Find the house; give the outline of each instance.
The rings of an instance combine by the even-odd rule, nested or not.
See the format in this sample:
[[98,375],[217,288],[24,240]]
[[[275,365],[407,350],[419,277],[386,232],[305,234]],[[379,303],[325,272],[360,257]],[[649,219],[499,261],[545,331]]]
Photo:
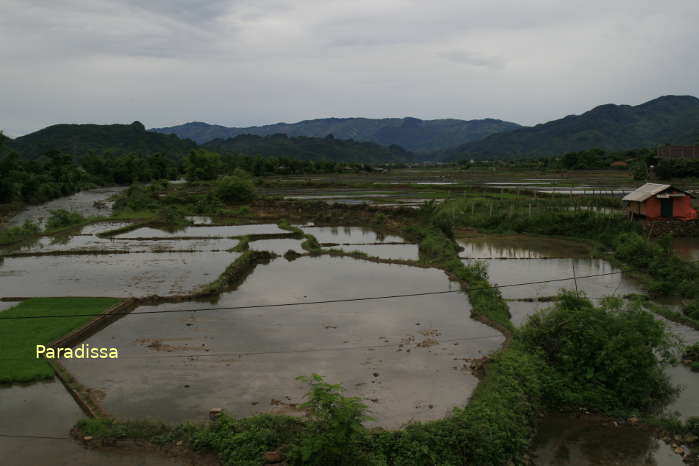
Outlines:
[[667,218],[674,218],[684,220],[693,220],[697,218],[697,212],[692,206],[692,201],[693,195],[669,185],[650,183],[646,183],[623,198],[628,212],[636,216],[644,217],[648,219]]
[[699,159],[699,145],[690,146],[668,145],[657,147],[656,155],[658,159]]

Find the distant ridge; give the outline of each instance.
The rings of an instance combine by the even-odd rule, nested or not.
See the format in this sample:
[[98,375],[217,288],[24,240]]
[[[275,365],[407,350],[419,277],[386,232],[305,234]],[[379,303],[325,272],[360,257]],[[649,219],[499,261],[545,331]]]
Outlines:
[[162,153],[168,155],[180,155],[185,154],[197,147],[193,141],[179,138],[173,135],[160,134],[147,131],[142,123],[137,121],[130,124],[113,124],[109,125],[87,124],[59,124],[50,126],[12,140],[6,145],[8,150],[13,150],[29,158],[34,158],[54,150],[74,155],[82,155],[90,153],[102,153],[106,152],[116,154],[128,153],[147,154]]
[[261,126],[245,127],[228,127],[200,122],[193,122],[171,127],[150,129],[156,133],[175,134],[181,138],[189,138],[202,145],[215,139],[227,139],[246,134],[265,136],[282,133],[292,137],[300,136],[321,137],[332,135],[337,139],[349,139],[372,142],[388,146],[396,144],[412,152],[425,153],[443,149],[483,138],[492,134],[515,129],[521,127],[514,123],[493,119],[470,120],[470,121],[454,119],[424,120],[410,117],[402,118],[371,119],[367,118],[330,118],[306,120],[295,123],[279,123]]
[[678,144],[689,144],[699,142],[699,99],[692,96],[663,96],[636,106],[607,104],[596,107],[580,115],[573,115],[531,127],[523,127],[505,133],[495,134],[478,141],[473,141],[445,151],[442,157],[446,160],[475,159],[508,159],[526,157],[558,155],[570,152],[596,148],[611,150],[622,150],[654,146],[667,143]]

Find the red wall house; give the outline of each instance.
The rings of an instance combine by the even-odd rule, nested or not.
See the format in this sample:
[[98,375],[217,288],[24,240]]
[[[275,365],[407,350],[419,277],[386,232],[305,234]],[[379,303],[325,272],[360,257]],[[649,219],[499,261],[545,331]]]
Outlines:
[[684,220],[692,220],[697,219],[697,212],[692,206],[692,201],[693,195],[669,185],[664,185],[651,183],[647,183],[623,198],[630,213],[636,216],[644,217],[648,219],[669,218],[674,218]]

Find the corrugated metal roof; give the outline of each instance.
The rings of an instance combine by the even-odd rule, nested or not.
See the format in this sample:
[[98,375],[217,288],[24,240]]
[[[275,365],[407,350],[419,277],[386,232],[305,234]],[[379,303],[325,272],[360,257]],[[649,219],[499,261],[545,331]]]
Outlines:
[[625,201],[631,201],[642,202],[663,191],[671,187],[671,185],[650,183],[646,183],[632,192],[626,195],[623,199]]

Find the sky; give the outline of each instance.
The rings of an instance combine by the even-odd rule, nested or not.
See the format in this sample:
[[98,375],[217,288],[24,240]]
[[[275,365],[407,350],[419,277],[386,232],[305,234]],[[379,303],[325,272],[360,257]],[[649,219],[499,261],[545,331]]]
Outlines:
[[0,129],[13,138],[56,123],[128,123],[138,120],[150,128],[200,121],[234,127],[335,117],[495,118],[531,125],[583,112],[605,103],[636,105],[667,94],[699,96],[699,1],[689,0],[379,0],[0,0]]

